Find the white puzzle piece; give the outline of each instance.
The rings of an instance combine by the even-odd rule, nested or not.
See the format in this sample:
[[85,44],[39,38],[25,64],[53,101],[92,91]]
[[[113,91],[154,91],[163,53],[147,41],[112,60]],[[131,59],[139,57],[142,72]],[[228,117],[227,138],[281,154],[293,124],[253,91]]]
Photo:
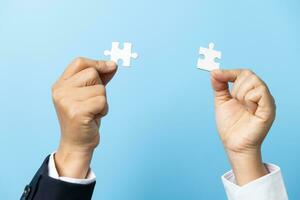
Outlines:
[[110,56],[111,57],[110,60],[116,62],[117,64],[118,60],[122,60],[123,64],[123,66],[128,67],[129,67],[131,62],[131,58],[135,59],[138,58],[138,54],[136,53],[132,53],[132,43],[124,43],[123,48],[124,49],[120,49],[119,44],[119,42],[112,42],[112,47],[110,51],[108,50],[104,51],[104,55],[106,56]]
[[221,52],[219,51],[214,50],[214,43],[210,43],[209,46],[209,48],[206,48],[200,47],[199,52],[199,54],[204,56],[204,59],[199,58],[198,60],[197,67],[198,68],[203,70],[210,71],[221,68],[220,67],[220,64],[215,61],[216,58],[221,59]]

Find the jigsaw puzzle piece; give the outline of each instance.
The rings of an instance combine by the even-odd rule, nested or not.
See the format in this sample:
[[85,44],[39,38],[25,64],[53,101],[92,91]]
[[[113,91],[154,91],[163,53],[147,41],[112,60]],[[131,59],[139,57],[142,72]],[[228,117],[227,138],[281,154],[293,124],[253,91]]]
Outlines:
[[214,43],[210,43],[209,46],[209,48],[200,47],[199,52],[199,54],[204,56],[204,59],[199,58],[197,64],[197,68],[208,71],[213,71],[211,70],[219,69],[220,68],[220,64],[216,62],[216,59],[221,59],[221,52],[219,51],[214,50]]
[[108,50],[104,51],[104,55],[106,56],[110,56],[111,57],[110,59],[115,62],[118,63],[119,60],[123,60],[122,61],[123,66],[128,67],[129,67],[131,63],[131,59],[136,59],[138,58],[138,54],[136,53],[132,53],[132,43],[127,43],[129,42],[124,43],[123,48],[124,49],[120,49],[120,43],[118,42],[113,42],[112,45],[112,47],[110,51]]

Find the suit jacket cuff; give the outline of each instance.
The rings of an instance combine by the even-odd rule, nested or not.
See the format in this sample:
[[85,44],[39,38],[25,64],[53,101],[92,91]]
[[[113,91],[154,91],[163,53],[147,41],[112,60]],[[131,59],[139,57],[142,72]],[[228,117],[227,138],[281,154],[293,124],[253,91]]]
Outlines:
[[30,184],[26,186],[22,195],[21,200],[91,200],[94,188],[96,183],[95,181],[89,184],[76,184],[64,181],[50,177],[48,174],[49,155],[45,160],[40,168],[36,173]]
[[49,176],[55,179],[56,179],[67,182],[77,184],[89,184],[95,182],[96,178],[96,177],[93,171],[91,169],[89,172],[86,179],[78,179],[67,177],[60,177],[57,171],[55,163],[54,156],[55,152],[50,155],[48,166]]

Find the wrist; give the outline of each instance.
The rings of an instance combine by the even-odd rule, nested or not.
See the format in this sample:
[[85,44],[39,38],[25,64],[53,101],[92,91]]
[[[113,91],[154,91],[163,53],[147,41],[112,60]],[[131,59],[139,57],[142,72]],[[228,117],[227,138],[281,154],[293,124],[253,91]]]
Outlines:
[[243,152],[233,152],[229,150],[227,150],[227,154],[236,180],[237,184],[241,186],[268,174],[268,172],[262,160],[261,152],[260,147],[259,148],[250,150]]
[[90,164],[92,159],[93,153],[93,149],[76,148],[61,144],[54,156],[55,163],[59,176],[67,177],[71,178],[84,179],[86,178],[89,172],[90,168]]

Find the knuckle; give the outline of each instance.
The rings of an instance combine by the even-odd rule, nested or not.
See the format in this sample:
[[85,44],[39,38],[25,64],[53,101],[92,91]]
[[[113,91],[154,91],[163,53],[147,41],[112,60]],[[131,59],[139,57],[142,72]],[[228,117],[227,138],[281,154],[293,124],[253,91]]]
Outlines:
[[106,116],[107,115],[109,110],[109,106],[107,105],[102,113],[102,116]]
[[251,77],[254,83],[256,84],[260,84],[266,87],[267,87],[265,83],[258,75],[254,74],[252,74],[252,77]]
[[268,93],[268,89],[265,85],[261,85],[261,91],[263,94]]
[[62,96],[62,91],[56,88],[52,88],[52,97],[55,102],[57,102],[61,99],[63,95]]
[[251,75],[251,79],[252,79],[256,82],[261,82],[259,77],[257,75],[253,74]]
[[109,107],[107,103],[105,103],[102,111],[101,114],[103,116],[107,115],[109,110]]
[[75,58],[73,62],[75,64],[73,65],[80,66],[84,63],[84,58],[82,57],[79,57]]
[[82,111],[78,105],[74,104],[71,106],[70,106],[67,113],[68,113],[68,117],[73,121],[76,121],[80,119],[83,113],[82,112]]
[[244,75],[249,76],[253,74],[253,72],[249,69],[244,69],[243,72]]
[[59,89],[61,85],[60,86],[59,81],[56,82],[52,85],[51,90],[52,94],[55,92],[57,92],[55,91]]
[[106,93],[106,90],[104,85],[97,85],[96,88],[98,94],[100,95],[104,95],[105,97]]
[[91,118],[85,118],[81,120],[83,122],[80,122],[84,125],[89,126],[92,120],[93,122],[93,119]]
[[104,96],[99,96],[98,98],[98,102],[100,106],[100,108],[103,112],[105,109],[108,105],[107,98]]
[[98,100],[99,98],[99,102],[104,108],[107,104],[107,98],[104,96],[99,96]]

